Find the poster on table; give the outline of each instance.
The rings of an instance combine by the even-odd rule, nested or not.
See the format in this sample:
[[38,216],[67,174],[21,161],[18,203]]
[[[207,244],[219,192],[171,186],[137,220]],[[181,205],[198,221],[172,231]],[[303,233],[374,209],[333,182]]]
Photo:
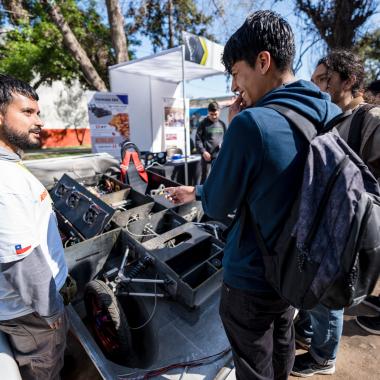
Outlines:
[[121,94],[102,92],[96,92],[91,95],[88,105],[88,111],[91,135],[92,153],[99,153],[104,152],[108,153],[116,158],[120,159],[120,149],[122,141],[129,140],[130,136],[128,104],[128,94]]
[[186,116],[184,113],[184,106],[182,98],[163,98],[164,120],[164,137],[165,151],[169,148],[180,148],[183,154],[185,151],[185,126],[188,122],[188,118],[189,102],[186,98]]

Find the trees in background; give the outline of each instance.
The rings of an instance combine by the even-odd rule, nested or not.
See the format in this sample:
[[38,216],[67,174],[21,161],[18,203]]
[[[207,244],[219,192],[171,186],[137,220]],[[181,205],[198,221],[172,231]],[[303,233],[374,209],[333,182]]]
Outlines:
[[[92,76],[82,69],[81,65],[66,45],[62,32],[52,20],[47,7],[44,1],[23,1],[19,0],[7,1],[2,0],[3,9],[0,13],[2,24],[2,40],[0,44],[0,71],[8,73],[33,84],[36,89],[42,83],[49,84],[58,79],[70,84],[73,80],[78,79],[86,88],[97,89],[102,87],[92,80]],[[86,2],[86,6],[73,0],[50,2],[58,8],[60,12],[57,17],[69,29],[74,37],[93,67],[93,71],[100,77],[99,83],[104,82],[104,90],[108,82],[108,66],[115,63],[115,59],[108,26],[104,24],[96,9],[94,1]]]
[[374,31],[365,33],[363,37],[358,41],[355,48],[364,61],[366,70],[367,78],[368,83],[376,79],[380,79],[380,28],[378,28]]
[[367,71],[367,76],[369,81],[374,79],[380,75],[380,28],[375,33],[363,32],[364,28],[373,15],[378,12],[379,2],[376,0],[294,0],[297,15],[304,20],[304,30],[308,36],[311,36],[313,40],[310,46],[318,40],[323,40],[328,50],[338,48],[353,49],[363,57]]
[[1,0],[0,23],[2,30],[0,44],[0,71],[8,73],[33,84],[36,89],[41,83],[50,84],[55,80],[62,80],[70,85],[77,78],[84,87],[105,92],[109,86],[108,79],[108,66],[134,58],[133,47],[139,44],[139,34],[147,36],[155,49],[170,47],[178,43],[181,30],[185,30],[212,37],[205,31],[212,20],[197,9],[195,2],[191,0],[145,1],[130,1],[127,14],[128,24],[124,26],[124,19],[119,0],[104,0],[105,7],[95,0]]
[[126,15],[129,21],[128,27],[129,33],[134,33],[139,32],[150,40],[154,51],[170,48],[181,44],[181,32],[185,30],[191,33],[197,34],[212,40],[216,40],[209,30],[211,25],[215,17],[209,16],[197,7],[196,1],[192,0],[133,0],[129,2],[127,14]]
[[[215,26],[219,27],[218,35],[224,35],[222,31],[233,33],[228,26],[234,25],[236,8],[231,0],[213,0],[208,2],[197,0],[123,0],[124,10],[119,0],[0,0],[0,71],[12,74],[32,83],[36,89],[42,83],[50,84],[53,80],[62,80],[68,84],[77,79],[86,88],[104,91],[109,87],[108,78],[108,66],[134,58],[134,48],[141,43],[141,37],[149,40],[154,51],[173,47],[181,43],[181,31],[185,30],[215,40]],[[318,41],[323,41],[326,50],[338,47],[355,48],[364,59],[369,79],[379,78],[380,72],[380,28],[373,33],[366,33],[365,28],[371,18],[377,10],[378,0],[286,0],[293,1],[299,19],[303,20],[304,34],[307,38],[301,40],[300,57],[295,66],[296,71],[300,66],[305,52],[318,45]],[[244,14],[267,6],[267,2],[240,0],[239,9]],[[271,5],[285,1],[273,0]]]

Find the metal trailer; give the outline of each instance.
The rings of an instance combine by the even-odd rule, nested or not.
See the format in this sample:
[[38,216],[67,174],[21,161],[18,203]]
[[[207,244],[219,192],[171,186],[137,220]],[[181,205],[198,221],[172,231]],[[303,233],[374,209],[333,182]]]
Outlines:
[[[215,237],[213,231],[203,229],[191,221],[199,221],[203,214],[199,203],[175,207],[166,201],[158,187],[163,183],[167,186],[178,185],[153,173],[149,174],[149,190],[153,196],[137,194],[129,187],[120,188],[113,194],[105,194],[100,197],[85,195],[86,191],[75,184],[80,182],[82,186],[105,175],[117,173],[118,162],[105,153],[84,156],[27,161],[26,165],[49,190],[57,206],[59,199],[64,199],[66,205],[72,201],[78,217],[76,221],[74,212],[67,221],[64,214],[68,215],[63,206],[57,209],[62,212],[60,225],[63,235],[72,229],[76,238],[65,249],[65,257],[71,274],[77,282],[78,292],[73,302],[67,307],[72,333],[76,336],[103,379],[143,379],[147,372],[161,368],[153,378],[186,379],[226,379],[231,371],[231,353],[218,312],[220,287],[222,280],[221,260],[223,252],[223,243]],[[108,336],[99,336],[84,303],[86,286],[95,279],[102,279],[109,289],[117,289],[117,301],[127,319],[132,349],[128,355],[114,359],[104,347]],[[124,209],[115,211],[109,219],[104,217],[112,206],[124,201]],[[145,259],[150,263],[139,275],[130,273]],[[74,185],[63,181],[64,186],[59,189],[60,182],[56,182],[64,175],[74,179]],[[203,365],[192,366],[199,358]],[[96,223],[105,219],[104,226]]]

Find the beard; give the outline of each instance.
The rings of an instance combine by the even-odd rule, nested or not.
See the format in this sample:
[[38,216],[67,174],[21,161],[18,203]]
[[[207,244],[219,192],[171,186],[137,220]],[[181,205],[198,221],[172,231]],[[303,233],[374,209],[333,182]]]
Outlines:
[[2,134],[5,139],[12,145],[19,149],[23,150],[35,148],[39,148],[41,145],[41,141],[37,140],[37,141],[32,140],[31,133],[36,132],[41,132],[41,128],[37,127],[31,129],[27,132],[17,132],[15,131],[7,125],[3,123],[2,128]]

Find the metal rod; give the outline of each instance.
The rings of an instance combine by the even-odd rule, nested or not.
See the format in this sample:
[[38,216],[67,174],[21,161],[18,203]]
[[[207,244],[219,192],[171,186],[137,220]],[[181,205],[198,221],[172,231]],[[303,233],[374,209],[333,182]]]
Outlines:
[[118,275],[120,278],[123,274],[123,270],[127,259],[129,254],[129,247],[127,247],[124,254],[121,265],[119,270]]
[[150,279],[136,278],[132,278],[124,276],[124,274],[119,274],[119,277],[124,281],[128,282],[145,283],[149,283],[164,284],[165,282],[165,280],[155,279]]
[[187,141],[188,135],[187,136],[188,130],[186,113],[185,84],[185,45],[182,45],[182,94],[183,98],[184,122],[184,136],[185,148],[184,152],[185,154],[184,161],[185,183],[185,185],[188,185],[188,160],[187,162],[188,152],[187,145],[188,145]]
[[155,297],[164,298],[165,296],[164,294],[160,293],[144,293],[126,292],[119,292],[118,295],[128,295],[132,296],[149,297]]

